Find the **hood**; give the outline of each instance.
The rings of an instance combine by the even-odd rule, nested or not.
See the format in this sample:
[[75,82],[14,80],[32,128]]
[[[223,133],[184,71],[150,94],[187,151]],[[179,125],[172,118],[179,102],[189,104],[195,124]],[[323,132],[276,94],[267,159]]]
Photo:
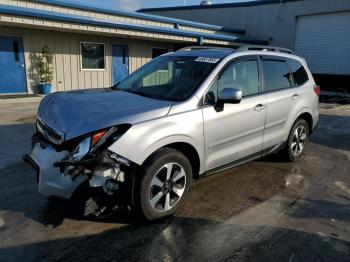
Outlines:
[[164,116],[168,113],[173,102],[169,101],[159,100],[149,98],[130,93],[106,88],[107,89],[93,89],[63,92],[53,93],[46,96],[42,101],[39,107],[38,116],[44,124],[60,132],[64,133],[65,141],[81,135],[120,124],[132,124]]

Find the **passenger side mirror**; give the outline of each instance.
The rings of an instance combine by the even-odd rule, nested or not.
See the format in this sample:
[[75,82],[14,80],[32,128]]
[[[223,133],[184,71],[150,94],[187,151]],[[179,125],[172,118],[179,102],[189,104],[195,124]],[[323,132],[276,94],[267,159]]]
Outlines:
[[223,104],[227,103],[236,104],[240,103],[240,102],[242,98],[242,91],[234,88],[224,88],[220,93],[218,99],[218,103]]

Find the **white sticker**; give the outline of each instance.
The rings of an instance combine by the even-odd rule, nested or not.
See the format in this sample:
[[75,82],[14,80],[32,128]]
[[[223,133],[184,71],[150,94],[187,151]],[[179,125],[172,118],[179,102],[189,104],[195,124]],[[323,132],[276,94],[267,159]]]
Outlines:
[[216,58],[204,57],[199,57],[194,61],[199,62],[212,63],[216,63],[221,59]]

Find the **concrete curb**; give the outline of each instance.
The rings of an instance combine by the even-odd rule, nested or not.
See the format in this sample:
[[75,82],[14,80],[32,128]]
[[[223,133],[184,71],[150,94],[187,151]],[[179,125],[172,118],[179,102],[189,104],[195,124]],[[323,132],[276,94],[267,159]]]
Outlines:
[[335,91],[321,90],[321,96],[331,96],[335,97],[350,98],[350,93],[346,92]]
[[39,103],[44,96],[40,96],[36,97],[27,97],[15,98],[1,99],[0,97],[0,105],[6,104],[23,103],[31,103],[35,102]]

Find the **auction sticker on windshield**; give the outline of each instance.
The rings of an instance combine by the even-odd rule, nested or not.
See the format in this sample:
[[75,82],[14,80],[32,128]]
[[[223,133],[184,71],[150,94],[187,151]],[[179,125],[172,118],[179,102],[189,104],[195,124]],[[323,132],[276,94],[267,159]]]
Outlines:
[[216,63],[221,59],[216,58],[204,57],[199,57],[194,61],[199,62],[212,63]]

